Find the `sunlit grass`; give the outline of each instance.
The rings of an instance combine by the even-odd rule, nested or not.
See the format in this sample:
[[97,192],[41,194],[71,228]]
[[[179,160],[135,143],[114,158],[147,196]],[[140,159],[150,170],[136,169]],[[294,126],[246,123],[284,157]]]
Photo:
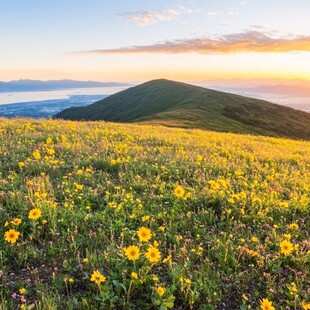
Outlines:
[[0,126],[0,237],[0,309],[176,309],[180,307],[190,309],[225,309],[246,309],[258,309],[264,305],[281,309],[307,309],[310,247],[309,232],[310,172],[310,143],[290,140],[159,127],[102,123],[82,123],[46,120],[38,121],[23,119],[11,120],[1,119]]

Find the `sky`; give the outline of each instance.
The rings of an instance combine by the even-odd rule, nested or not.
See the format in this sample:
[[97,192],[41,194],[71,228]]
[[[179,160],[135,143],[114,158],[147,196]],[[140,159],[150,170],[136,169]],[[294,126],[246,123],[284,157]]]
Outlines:
[[54,0],[50,1],[34,0],[0,0],[0,81],[6,81],[22,79],[70,79],[127,82],[135,83],[158,78],[165,78],[183,81],[199,81],[223,79],[268,79],[277,81],[281,79],[295,79],[293,81],[310,80],[310,0],[178,0],[173,1],[167,0]]

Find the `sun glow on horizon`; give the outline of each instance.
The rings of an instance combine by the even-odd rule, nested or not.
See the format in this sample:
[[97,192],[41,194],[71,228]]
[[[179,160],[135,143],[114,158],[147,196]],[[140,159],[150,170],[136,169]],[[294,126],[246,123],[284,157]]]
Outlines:
[[19,79],[40,79],[44,80],[55,79],[70,79],[87,80],[110,81],[128,82],[149,80],[157,78],[166,78],[187,81],[194,80],[217,79],[254,79],[258,78],[275,79],[297,79],[310,80],[310,74],[308,68],[304,65],[310,62],[310,53],[274,53],[270,54],[254,53],[241,53],[243,54],[221,55],[203,55],[189,54],[167,55],[150,54],[128,55],[115,55],[75,56],[71,58],[67,55],[70,61],[60,61],[50,62],[46,70],[34,69],[28,66],[22,70],[15,68],[11,71],[5,70],[0,73],[0,80],[7,81],[15,79],[17,75]]
[[[0,27],[7,30],[0,34],[0,38],[3,43],[1,50],[0,81],[6,81],[22,79],[68,79],[131,82],[151,80],[157,78],[166,78],[185,81],[212,79],[299,79],[310,80],[310,72],[307,66],[310,62],[310,23],[308,17],[310,3],[304,0],[298,0],[293,3],[286,1],[280,3],[263,0],[258,4],[252,1],[242,1],[228,0],[224,2],[206,3],[195,1],[180,0],[177,6],[168,1],[159,1],[152,3],[141,0],[131,3],[123,1],[109,3],[95,0],[90,3],[80,0],[76,0],[75,5],[58,1],[43,3],[30,3],[26,6],[22,0],[2,4],[0,15]],[[62,14],[56,20],[53,15],[61,9]],[[293,14],[300,17],[286,22]],[[84,15],[82,20],[75,17]],[[274,20],[275,12],[278,18]]]

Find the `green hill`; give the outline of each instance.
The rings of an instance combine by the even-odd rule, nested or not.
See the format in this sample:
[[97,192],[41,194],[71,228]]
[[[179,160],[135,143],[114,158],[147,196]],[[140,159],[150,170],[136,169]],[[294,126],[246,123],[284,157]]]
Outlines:
[[257,134],[310,140],[310,114],[290,108],[270,103],[266,101],[241,96],[168,80],[161,79],[147,82],[118,93],[85,107],[78,107],[67,109],[57,114],[55,118],[74,120],[102,120],[116,122],[159,124],[171,127],[196,128],[217,131]]

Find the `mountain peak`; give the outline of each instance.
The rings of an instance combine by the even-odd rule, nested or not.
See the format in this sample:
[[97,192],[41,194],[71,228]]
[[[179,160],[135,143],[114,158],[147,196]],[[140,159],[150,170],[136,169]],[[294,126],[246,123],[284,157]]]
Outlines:
[[286,137],[310,140],[310,114],[290,108],[270,103],[266,101],[245,97],[170,80],[164,79],[155,79],[125,90],[85,107],[65,109],[54,117],[73,120],[101,120],[117,122],[129,122],[153,124],[158,124],[172,127],[195,128],[227,132],[256,134]]

